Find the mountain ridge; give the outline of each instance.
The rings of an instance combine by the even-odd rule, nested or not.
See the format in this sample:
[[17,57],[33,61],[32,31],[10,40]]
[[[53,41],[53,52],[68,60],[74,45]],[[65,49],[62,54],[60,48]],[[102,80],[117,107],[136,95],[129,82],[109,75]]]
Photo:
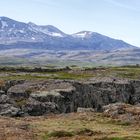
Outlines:
[[140,48],[127,43],[122,40],[112,38],[101,34],[96,32],[88,31],[82,31],[72,34],[67,34],[60,30],[54,26],[50,25],[37,25],[31,22],[26,23],[17,21],[6,17],[0,17],[0,63],[5,65],[9,64],[13,65],[18,64],[34,64],[44,65],[50,62],[53,64],[63,64],[61,65],[68,64],[66,65],[73,64],[87,63],[98,65],[119,65],[140,64]]
[[95,32],[89,31],[81,31],[77,33],[71,34],[67,34],[55,27],[51,25],[37,25],[34,23],[30,22],[26,23],[17,21],[6,17],[0,17],[0,44],[6,45],[7,44],[15,44],[15,45],[21,42],[27,43],[27,47],[29,42],[30,43],[40,43],[39,47],[40,46],[47,46],[43,48],[45,49],[58,50],[105,50],[111,50],[122,49],[127,48],[127,49],[131,48],[135,48],[135,46],[129,44],[121,40],[111,38],[101,34]]

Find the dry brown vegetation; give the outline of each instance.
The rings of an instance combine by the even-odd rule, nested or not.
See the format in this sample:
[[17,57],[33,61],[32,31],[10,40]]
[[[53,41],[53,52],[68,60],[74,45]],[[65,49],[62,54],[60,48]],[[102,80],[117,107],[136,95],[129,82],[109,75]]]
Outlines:
[[[115,118],[115,119],[110,117],[106,117],[99,113],[71,113],[69,114],[53,115],[37,117],[12,118],[6,117],[0,117],[0,140],[140,140],[140,121],[134,122],[121,122]],[[53,72],[37,72],[33,73],[27,72],[22,72],[18,73],[14,71],[15,72],[10,72],[0,71],[0,86],[4,85],[4,80],[15,80],[24,79],[29,80],[64,79],[89,79],[95,77],[111,77],[136,79],[140,79],[140,68],[132,68],[126,67],[124,68],[117,68],[95,69],[90,69],[85,71],[81,70],[73,70]],[[19,106],[25,102],[24,100],[22,101],[17,101]],[[131,112],[137,112],[132,109]]]
[[108,117],[104,117],[102,114],[98,113],[71,113],[69,114],[53,115],[37,117],[12,118],[2,117],[0,119],[0,140],[139,140],[140,138],[140,124],[139,122],[135,123],[122,123],[117,120],[114,120]]

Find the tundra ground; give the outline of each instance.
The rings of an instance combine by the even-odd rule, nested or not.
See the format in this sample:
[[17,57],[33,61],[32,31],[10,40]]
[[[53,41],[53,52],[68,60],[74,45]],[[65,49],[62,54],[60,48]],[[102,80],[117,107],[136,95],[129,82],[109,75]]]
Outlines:
[[1,117],[0,120],[0,140],[140,140],[140,124],[139,122],[135,123],[125,123],[118,121],[118,120],[103,116],[101,113],[72,113],[68,114],[54,115],[35,117],[13,118]]

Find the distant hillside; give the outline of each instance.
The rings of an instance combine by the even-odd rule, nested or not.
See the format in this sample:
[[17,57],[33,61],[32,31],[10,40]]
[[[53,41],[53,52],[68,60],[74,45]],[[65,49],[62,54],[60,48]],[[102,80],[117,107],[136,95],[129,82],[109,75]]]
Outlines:
[[48,62],[53,63],[60,64],[56,62],[63,62],[65,61],[68,66],[72,62],[79,63],[80,61],[83,63],[88,63],[100,65],[115,65],[136,64],[140,64],[140,49],[121,40],[117,40],[95,32],[89,31],[83,31],[73,34],[67,34],[63,32],[55,27],[51,25],[37,25],[31,22],[27,23],[19,22],[9,18],[5,17],[0,17],[0,64],[29,64],[33,63],[38,64],[47,64]]
[[55,27],[51,25],[41,26],[30,22],[28,23],[19,22],[8,18],[6,17],[0,17],[0,44],[7,48],[35,48],[35,49],[39,48],[51,50],[60,50],[58,51],[65,50],[101,50],[99,51],[106,50],[113,50],[124,49],[133,48],[135,47],[121,40],[112,39],[112,38],[102,35],[101,34],[89,31],[83,31],[70,35],[66,34]]

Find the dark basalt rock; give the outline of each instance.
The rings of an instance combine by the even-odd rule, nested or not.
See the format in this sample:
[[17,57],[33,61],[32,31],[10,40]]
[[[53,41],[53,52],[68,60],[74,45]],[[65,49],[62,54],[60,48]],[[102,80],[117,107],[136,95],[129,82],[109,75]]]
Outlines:
[[9,96],[8,96],[4,94],[0,95],[0,104],[10,103],[10,99]]
[[104,106],[103,107],[103,114],[106,116],[116,119],[118,119],[124,123],[125,122],[129,122],[129,123],[140,120],[140,106],[138,105],[133,105],[122,103],[113,103],[115,104],[111,104]]
[[4,104],[0,105],[0,115],[3,116],[15,117],[19,117],[23,115],[24,114],[21,110],[21,109],[15,107],[10,104]]
[[78,107],[77,110],[78,113],[89,112],[94,112],[96,111],[92,108],[84,108]]
[[25,106],[24,111],[25,112],[32,116],[38,116],[47,114],[52,113],[61,113],[59,112],[58,111],[57,105],[53,102],[40,102],[33,99],[31,97]]
[[[18,82],[14,81],[14,85],[13,83],[8,89],[7,92],[2,92],[2,94],[0,94],[0,114],[2,115],[15,116],[19,116],[19,112],[33,116],[44,115],[51,113],[65,113],[76,112],[78,108],[93,108],[93,110],[98,111],[103,111],[103,106],[113,103],[122,102],[120,103],[132,104],[132,105],[140,103],[140,81],[136,81],[132,80],[131,81],[123,80],[115,80],[115,81],[111,79],[107,80],[102,79],[100,80],[95,79],[85,82],[56,80],[52,81],[45,81],[38,83],[38,82],[33,84],[28,81],[27,83],[26,81]],[[32,86],[32,90],[31,92],[27,92],[31,88]],[[8,103],[9,107],[5,107]],[[15,108],[11,109],[10,106]]]
[[0,85],[1,92],[5,92],[6,93],[9,89],[10,88],[15,85],[22,84],[26,81],[24,80],[12,80],[10,81],[6,81],[1,87]]

